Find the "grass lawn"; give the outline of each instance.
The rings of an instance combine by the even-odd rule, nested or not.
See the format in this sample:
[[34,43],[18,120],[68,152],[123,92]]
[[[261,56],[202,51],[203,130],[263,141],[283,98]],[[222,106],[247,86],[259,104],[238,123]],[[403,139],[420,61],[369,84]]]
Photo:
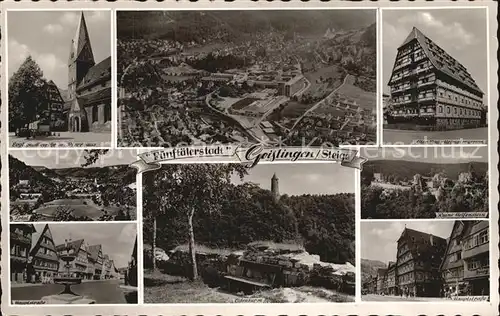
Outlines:
[[158,271],[154,272],[150,270],[144,272],[144,302],[147,303],[232,303],[237,296],[220,292],[215,289],[212,289],[200,281],[192,282],[185,278],[164,274]]
[[356,101],[359,106],[364,109],[376,109],[376,93],[372,92],[368,92],[354,85],[354,77],[351,75],[349,79],[337,92],[339,95],[347,97],[352,100]]
[[234,303],[246,299],[251,299],[247,302],[268,303],[301,303],[305,302],[310,303],[333,302],[354,302],[354,296],[344,294],[331,290],[309,286],[304,286],[296,288],[276,288],[257,292],[249,296],[240,295],[223,292],[216,288],[211,288],[200,281],[194,282],[182,277],[168,275],[157,271],[145,270],[144,275],[144,303]]

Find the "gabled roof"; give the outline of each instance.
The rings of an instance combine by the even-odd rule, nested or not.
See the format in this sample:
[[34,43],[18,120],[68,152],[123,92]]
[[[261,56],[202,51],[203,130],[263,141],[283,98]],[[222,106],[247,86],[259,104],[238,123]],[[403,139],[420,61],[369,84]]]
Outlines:
[[103,246],[99,244],[97,245],[92,245],[88,247],[89,257],[95,261],[97,260],[99,253],[102,247]]
[[[440,265],[440,270],[442,270],[446,261],[446,259],[450,250],[451,244],[453,239],[455,238],[452,238],[460,225],[467,225],[467,222],[461,221],[455,221],[451,232],[450,233],[450,237],[446,239],[447,243],[446,249],[444,254],[443,259]],[[447,266],[448,270],[450,268],[455,268],[455,265],[458,267],[459,266],[463,265],[462,260],[458,260],[456,264],[451,266]],[[463,232],[466,228],[463,228],[462,230],[462,234]]]
[[484,94],[465,67],[459,62],[415,27],[414,27],[403,43],[398,49],[399,50],[414,40],[418,41],[425,54],[436,69],[440,72],[458,81],[463,83],[471,89],[481,94]]
[[99,80],[103,79],[107,80],[111,78],[111,57],[108,57],[92,67],[88,71],[78,85],[77,90],[85,86],[90,86]]
[[104,100],[111,100],[111,87],[107,87],[96,91],[94,92],[83,95],[77,98],[78,102],[81,107],[85,107],[91,105],[96,102],[101,102]]
[[[399,242],[402,238],[407,237],[408,245],[412,255],[421,255],[431,253],[437,249],[446,247],[446,239],[430,234],[422,232],[413,229],[405,228],[397,242]],[[430,243],[432,239],[432,244]]]
[[65,251],[67,247],[74,250],[74,251],[76,255],[79,251],[84,241],[83,239],[78,239],[80,240],[76,240],[68,242],[68,245],[64,244],[57,245],[56,248],[57,252]]

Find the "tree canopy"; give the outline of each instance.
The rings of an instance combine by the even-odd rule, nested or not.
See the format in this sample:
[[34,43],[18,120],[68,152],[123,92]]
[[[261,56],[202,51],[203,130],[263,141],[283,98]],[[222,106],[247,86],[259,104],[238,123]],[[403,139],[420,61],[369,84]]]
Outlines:
[[31,56],[28,56],[18,69],[12,76],[9,81],[9,121],[12,127],[19,127],[27,124],[32,121],[36,120],[36,115],[39,114],[42,109],[40,108],[41,100],[44,100],[43,89],[46,83],[45,79],[43,77],[43,73],[38,64],[33,60]]

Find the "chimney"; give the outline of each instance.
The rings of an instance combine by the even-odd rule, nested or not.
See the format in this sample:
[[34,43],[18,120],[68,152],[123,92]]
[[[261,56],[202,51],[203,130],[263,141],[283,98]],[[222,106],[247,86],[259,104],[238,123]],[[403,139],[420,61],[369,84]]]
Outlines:
[[430,238],[430,242],[431,246],[434,246],[434,237],[431,233]]

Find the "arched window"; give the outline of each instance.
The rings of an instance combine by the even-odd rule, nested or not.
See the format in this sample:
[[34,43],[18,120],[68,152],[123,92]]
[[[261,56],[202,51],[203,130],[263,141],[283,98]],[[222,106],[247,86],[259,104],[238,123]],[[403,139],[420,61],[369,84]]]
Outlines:
[[441,106],[438,107],[438,112],[441,113],[443,113],[443,107]]

